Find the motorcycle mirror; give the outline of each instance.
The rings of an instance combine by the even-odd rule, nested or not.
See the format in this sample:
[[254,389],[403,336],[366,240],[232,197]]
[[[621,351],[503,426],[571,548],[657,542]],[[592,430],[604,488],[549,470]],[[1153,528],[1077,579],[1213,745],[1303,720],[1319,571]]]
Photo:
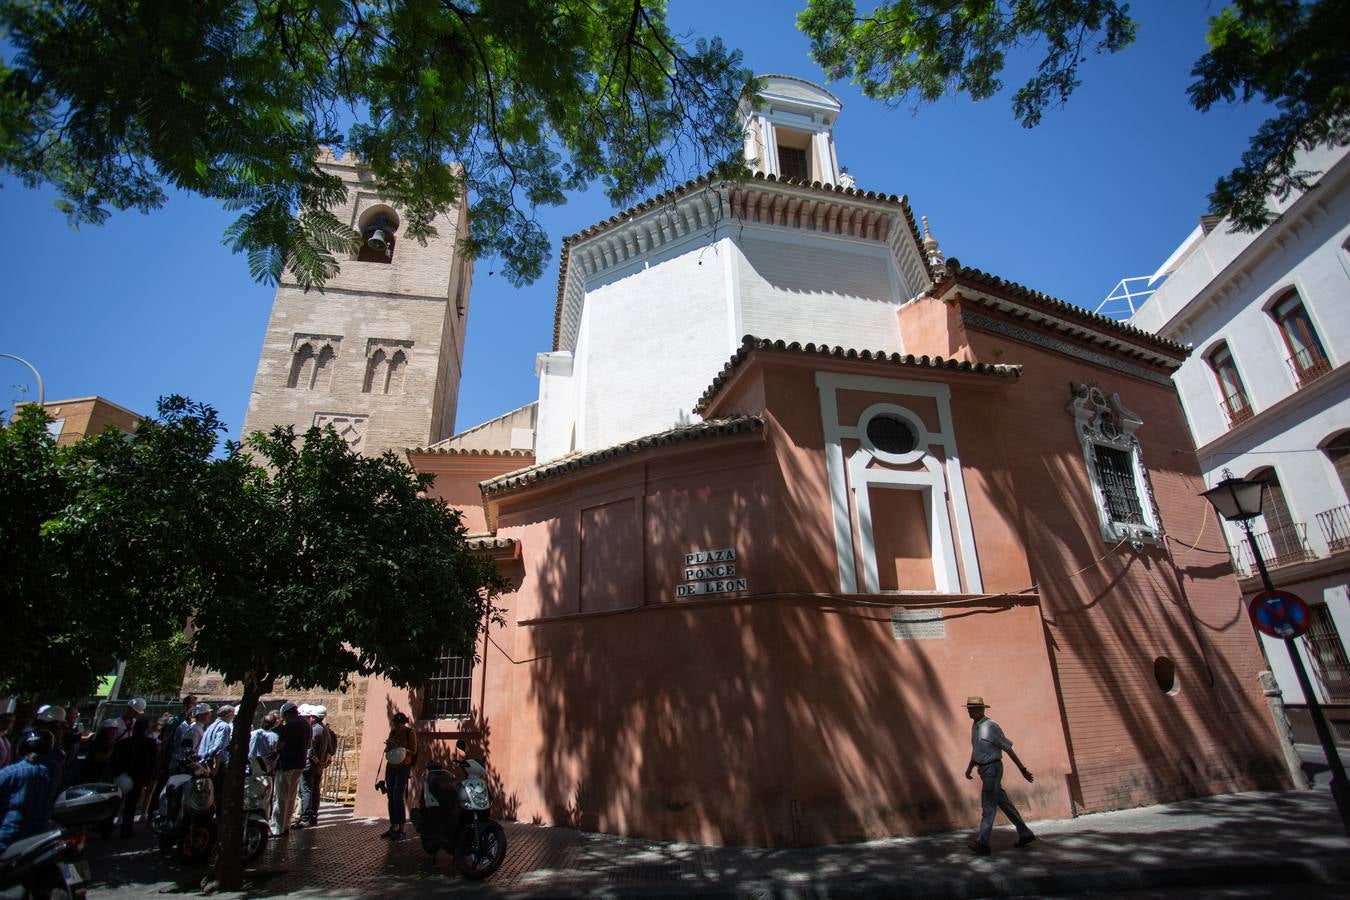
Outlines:
[[456,747],[459,751],[463,752],[467,752],[467,745],[466,741],[462,737],[456,741]]

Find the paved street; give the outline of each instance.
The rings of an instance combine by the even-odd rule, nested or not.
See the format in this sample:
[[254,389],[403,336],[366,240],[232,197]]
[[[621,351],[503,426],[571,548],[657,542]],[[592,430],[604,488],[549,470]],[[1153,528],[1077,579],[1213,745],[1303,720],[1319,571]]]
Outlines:
[[[385,826],[382,820],[354,820],[343,808],[325,808],[320,828],[293,833],[270,847],[242,896],[375,897],[448,895],[586,897],[707,895],[757,897],[853,897],[857,896],[964,897],[1074,895],[1146,897],[1194,896],[1198,889],[1223,897],[1281,896],[1293,890],[1310,897],[1333,896],[1350,890],[1350,845],[1325,790],[1279,794],[1255,792],[1036,824],[1041,840],[1026,849],[1013,849],[1014,833],[1005,828],[995,835],[995,855],[976,859],[965,848],[966,832],[812,849],[721,848],[614,838],[565,829],[508,824],[509,854],[501,871],[485,884],[468,884],[454,874],[444,852],[431,862],[414,837],[392,845],[377,838]],[[168,863],[157,855],[147,834],[128,841],[94,839],[90,852],[95,881],[90,897],[101,900],[193,891],[201,873]]]

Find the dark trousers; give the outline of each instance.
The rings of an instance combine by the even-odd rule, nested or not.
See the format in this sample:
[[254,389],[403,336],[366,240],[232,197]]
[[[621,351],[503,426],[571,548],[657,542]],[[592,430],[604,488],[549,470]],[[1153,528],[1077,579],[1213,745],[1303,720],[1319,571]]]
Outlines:
[[133,832],[133,826],[143,792],[146,786],[146,782],[138,780],[133,782],[131,789],[125,794],[121,818],[120,832],[123,837],[129,837]]
[[1016,829],[1020,837],[1030,835],[1031,831],[1026,824],[1002,787],[1003,763],[1000,760],[979,765],[978,769],[982,784],[981,795],[982,816],[977,841],[985,846],[989,844],[997,810],[1001,810]]
[[323,768],[310,764],[303,769],[300,785],[300,808],[298,818],[312,825],[317,823],[320,801],[320,791]]
[[406,821],[405,795],[410,776],[411,766],[388,766],[385,780],[388,794],[388,808],[391,827],[401,827]]

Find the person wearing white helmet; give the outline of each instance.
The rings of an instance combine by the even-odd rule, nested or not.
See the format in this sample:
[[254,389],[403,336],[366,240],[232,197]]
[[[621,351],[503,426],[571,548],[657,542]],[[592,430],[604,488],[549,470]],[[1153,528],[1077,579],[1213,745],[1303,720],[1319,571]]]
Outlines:
[[293,827],[315,826],[318,822],[318,813],[320,802],[320,789],[323,772],[330,762],[336,747],[336,737],[325,721],[327,711],[324,705],[308,706],[311,723],[311,744],[300,782],[300,814]]
[[199,702],[190,711],[192,718],[181,723],[173,736],[172,751],[174,755],[170,767],[171,774],[181,774],[189,771],[192,763],[196,758],[206,728],[213,716],[209,703]]
[[[108,766],[112,751],[116,744],[131,735],[134,722],[145,712],[146,703],[143,699],[135,698],[127,703],[119,716],[103,720],[98,729],[86,765],[85,777],[98,781],[108,781],[111,777]],[[61,714],[64,720],[64,709]]]

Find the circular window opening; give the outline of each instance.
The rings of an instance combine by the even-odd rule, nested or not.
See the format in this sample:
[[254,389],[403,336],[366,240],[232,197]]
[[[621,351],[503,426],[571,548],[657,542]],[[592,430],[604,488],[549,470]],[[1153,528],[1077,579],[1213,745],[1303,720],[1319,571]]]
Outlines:
[[1158,657],[1154,663],[1154,672],[1155,680],[1160,690],[1166,694],[1172,695],[1177,692],[1175,663],[1167,657]]
[[897,417],[885,414],[874,416],[866,425],[866,433],[869,440],[876,449],[888,454],[901,455],[912,452],[917,444],[917,437],[913,429],[908,423]]

